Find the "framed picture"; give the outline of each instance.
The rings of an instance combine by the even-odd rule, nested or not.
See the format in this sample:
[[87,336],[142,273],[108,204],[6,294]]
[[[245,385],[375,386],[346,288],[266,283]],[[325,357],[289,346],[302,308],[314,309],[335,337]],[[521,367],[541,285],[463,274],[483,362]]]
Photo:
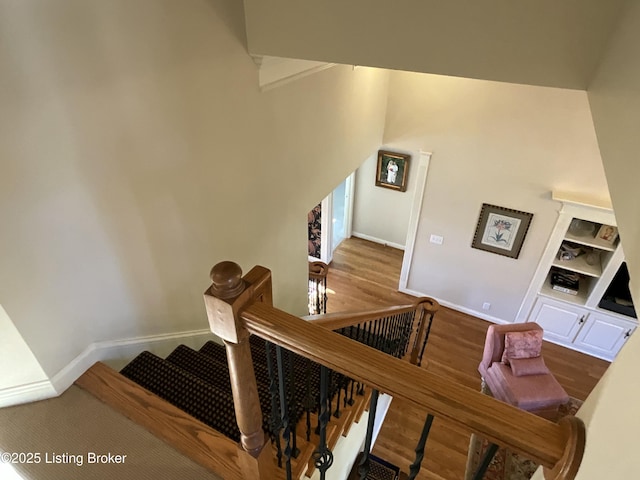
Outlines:
[[410,155],[401,154],[387,151],[380,150],[378,153],[378,158],[376,174],[376,180],[375,185],[400,191],[406,191],[408,170],[409,166]]
[[608,225],[602,225],[599,230],[597,234],[596,238],[610,245],[612,245],[618,236],[618,230],[616,227]]
[[533,214],[488,204],[483,204],[480,214],[472,244],[472,247],[512,258],[518,258],[521,249],[530,224],[533,216]]

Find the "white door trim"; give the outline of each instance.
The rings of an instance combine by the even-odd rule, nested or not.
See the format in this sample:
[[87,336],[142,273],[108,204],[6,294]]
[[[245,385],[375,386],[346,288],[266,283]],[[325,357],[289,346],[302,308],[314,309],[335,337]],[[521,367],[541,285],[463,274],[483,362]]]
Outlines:
[[410,273],[411,264],[415,246],[420,217],[426,186],[429,166],[432,154],[431,152],[420,151],[420,154],[418,166],[417,181],[409,219],[409,223],[405,245],[405,249],[399,283],[399,290],[403,292],[407,291],[407,286]]

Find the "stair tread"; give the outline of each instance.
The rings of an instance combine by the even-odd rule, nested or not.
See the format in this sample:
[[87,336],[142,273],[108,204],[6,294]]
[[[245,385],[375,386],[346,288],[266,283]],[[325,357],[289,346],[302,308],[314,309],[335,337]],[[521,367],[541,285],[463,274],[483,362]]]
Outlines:
[[138,355],[135,359],[122,369],[121,374],[211,427],[219,431],[234,441],[240,440],[231,393],[207,383],[197,377],[165,360],[149,352],[145,351]]
[[[233,440],[239,442],[240,435],[236,421],[225,346],[209,340],[197,351],[183,345],[179,346],[164,360],[148,352],[143,352],[125,367],[121,373],[143,387]],[[289,402],[291,423],[298,423],[297,434],[299,440],[305,436],[305,406],[310,402],[317,405],[319,395],[320,365],[294,353],[283,350],[284,369],[288,378],[289,372],[288,362],[291,358],[295,390],[295,402]],[[342,433],[346,435],[353,421],[357,422],[365,409],[367,397],[358,396],[354,406],[345,406],[344,376],[331,371],[328,396],[332,399],[332,413],[336,408],[336,400],[344,414],[339,420],[332,416],[327,428],[327,440],[332,449]],[[270,382],[267,364],[267,344],[262,338],[251,335],[250,340],[251,351],[263,418],[263,430],[270,432],[271,393],[269,388]],[[292,466],[295,474],[310,473],[315,469],[311,455],[316,448],[317,435],[313,434],[310,443],[303,440],[298,444],[302,454],[297,460],[292,458]],[[275,369],[276,381],[277,375],[276,348],[269,348],[272,363]],[[317,414],[312,413],[312,426],[317,424]],[[276,395],[279,416],[279,391]],[[336,395],[340,389],[340,397]]]

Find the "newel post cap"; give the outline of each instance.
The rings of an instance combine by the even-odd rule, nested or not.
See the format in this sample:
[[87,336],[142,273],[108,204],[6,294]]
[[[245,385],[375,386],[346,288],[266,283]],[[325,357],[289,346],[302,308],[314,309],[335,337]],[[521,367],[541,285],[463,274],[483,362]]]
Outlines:
[[244,290],[244,284],[242,280],[242,269],[237,263],[230,261],[224,261],[217,264],[211,269],[210,276],[212,282],[211,291],[217,298],[226,299],[236,297]]

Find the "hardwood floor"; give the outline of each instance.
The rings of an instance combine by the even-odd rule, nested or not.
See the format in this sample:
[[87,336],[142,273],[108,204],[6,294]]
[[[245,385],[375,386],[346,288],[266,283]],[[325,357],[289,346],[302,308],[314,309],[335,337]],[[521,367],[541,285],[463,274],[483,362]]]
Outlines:
[[[328,312],[372,309],[377,307],[412,303],[416,298],[397,291],[403,251],[355,238],[344,240],[335,252],[327,277],[328,297],[327,306]],[[485,335],[489,322],[443,307],[435,317],[422,367],[474,389],[480,389],[480,378],[477,367],[482,355]],[[406,473],[415,456],[414,449],[419,437],[427,412],[418,411],[406,402],[394,398],[373,451],[374,454],[395,464]],[[423,467],[417,478],[430,479],[459,480],[464,476],[470,432],[463,431],[436,417],[429,436]],[[543,352],[546,363],[570,396],[584,401],[610,363],[544,341]]]

